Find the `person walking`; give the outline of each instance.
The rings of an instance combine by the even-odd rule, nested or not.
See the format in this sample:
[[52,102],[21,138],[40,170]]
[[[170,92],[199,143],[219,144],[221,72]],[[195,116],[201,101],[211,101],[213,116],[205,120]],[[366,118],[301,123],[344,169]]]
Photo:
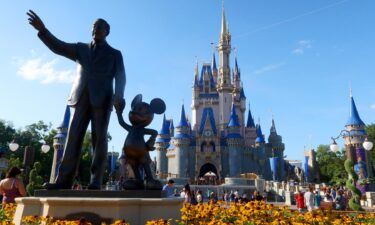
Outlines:
[[185,191],[184,196],[184,203],[191,203],[192,201],[192,192],[190,188],[190,185],[188,184],[187,183],[184,187],[184,193]]
[[14,203],[15,203],[15,198],[18,197],[22,197],[26,196],[26,193],[24,185],[21,179],[20,179],[16,177],[22,173],[18,167],[12,167],[8,172],[5,179],[1,180],[0,183],[0,192],[3,196],[3,201],[2,199],[3,208],[5,204]]
[[295,198],[296,200],[297,208],[299,212],[302,212],[305,207],[304,204],[304,196],[302,192],[303,191],[299,191],[296,196]]
[[315,193],[314,205],[316,209],[319,209],[322,198],[321,194],[320,196],[320,191],[318,190],[316,190]]
[[311,212],[313,210],[314,204],[314,200],[315,198],[312,187],[309,187],[308,191],[304,194],[304,198],[305,206],[306,206],[308,211]]

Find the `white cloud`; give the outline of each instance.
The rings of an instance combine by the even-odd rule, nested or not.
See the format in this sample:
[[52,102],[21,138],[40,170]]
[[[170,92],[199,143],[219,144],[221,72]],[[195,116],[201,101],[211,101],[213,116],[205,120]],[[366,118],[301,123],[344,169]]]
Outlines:
[[292,53],[297,54],[302,54],[304,53],[306,49],[312,48],[312,41],[310,40],[301,40],[297,42],[297,46],[292,52]]
[[275,70],[287,64],[286,63],[286,62],[283,61],[283,62],[276,63],[267,65],[259,69],[255,70],[255,72],[254,73],[258,75],[266,73],[270,71]]
[[[19,67],[17,71],[18,75],[27,80],[35,80],[39,81],[44,84],[57,83],[70,83],[74,81],[75,74],[73,70],[60,70],[55,68],[58,62],[58,59],[54,59],[49,61],[44,60],[39,57],[29,59],[25,60],[21,59],[16,59],[16,63]],[[35,51],[31,54],[35,56]]]
[[373,104],[371,105],[370,106],[371,109],[375,109],[375,104]]

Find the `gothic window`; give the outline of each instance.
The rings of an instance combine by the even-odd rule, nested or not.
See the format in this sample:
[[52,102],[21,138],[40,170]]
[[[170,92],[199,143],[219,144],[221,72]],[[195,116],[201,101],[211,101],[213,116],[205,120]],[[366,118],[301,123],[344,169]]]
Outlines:
[[215,143],[214,142],[210,142],[210,148],[211,152],[215,152],[216,151],[215,147]]
[[204,140],[204,142],[202,142],[201,147],[201,152],[205,152],[206,147],[207,149],[207,144]]

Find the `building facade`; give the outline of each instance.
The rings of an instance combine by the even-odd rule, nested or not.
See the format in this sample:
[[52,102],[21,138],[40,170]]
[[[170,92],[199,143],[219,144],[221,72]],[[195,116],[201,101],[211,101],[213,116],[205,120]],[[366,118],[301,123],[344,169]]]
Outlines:
[[[241,73],[235,56],[233,69],[230,64],[231,44],[231,38],[223,7],[221,22],[221,29],[218,46],[218,66],[214,53],[211,63],[204,63],[199,69],[198,62],[195,68],[195,72],[192,90],[191,120],[187,119],[184,105],[182,105],[180,119],[175,126],[172,119],[167,120],[164,115],[163,124],[156,141],[156,173],[159,178],[173,177],[180,178],[196,179],[206,176],[214,176],[220,179],[227,177],[240,177],[241,174],[254,173],[266,179],[284,180],[285,176],[283,152],[285,148],[281,136],[277,134],[275,123],[273,119],[267,144],[260,125],[255,123],[250,110],[246,108],[246,98],[241,78]],[[273,171],[271,171],[270,158],[277,158]]]

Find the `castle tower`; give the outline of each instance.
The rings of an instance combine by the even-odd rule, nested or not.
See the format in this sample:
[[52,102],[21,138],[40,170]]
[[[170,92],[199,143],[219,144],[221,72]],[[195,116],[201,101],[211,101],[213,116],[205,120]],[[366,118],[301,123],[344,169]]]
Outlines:
[[157,136],[155,144],[156,152],[156,173],[159,179],[161,178],[165,178],[167,177],[168,169],[168,162],[166,154],[167,148],[169,147],[169,143],[171,139],[171,133],[170,126],[172,123],[171,121],[167,121],[165,115],[166,114],[164,114],[162,127]]
[[286,173],[285,175],[284,164],[285,166],[284,157],[284,152],[285,146],[280,135],[277,134],[274,118],[272,117],[271,127],[270,130],[270,134],[268,138],[268,144],[266,144],[266,155],[271,161],[272,166],[274,170],[273,172],[275,173],[273,178],[274,178],[279,181],[281,181],[285,179]]
[[243,139],[240,134],[240,123],[238,122],[238,118],[234,105],[232,105],[232,107],[230,119],[228,125],[228,130],[227,141],[229,156],[229,177],[233,177],[237,176],[242,173],[242,165],[243,143]]
[[249,105],[247,121],[245,129],[245,146],[249,147],[253,146],[251,147],[255,146],[255,140],[257,137],[256,129],[253,117],[252,116],[250,108],[250,105]]
[[188,154],[190,143],[190,136],[191,136],[190,132],[190,128],[188,122],[187,123],[185,112],[184,105],[182,105],[180,121],[179,122],[175,129],[175,135],[173,138],[173,142],[172,142],[175,147],[176,169],[176,176],[179,178],[186,178],[188,174],[188,165],[189,154]]
[[62,156],[64,151],[65,141],[66,143],[66,137],[70,119],[70,107],[68,106],[67,105],[64,113],[64,117],[62,122],[57,128],[58,132],[57,133],[54,137],[54,144],[53,142],[54,152],[53,159],[50,178],[50,183],[54,183],[56,178],[58,174],[58,169],[61,163]]
[[225,17],[224,5],[223,3],[222,9],[221,30],[219,42],[218,46],[219,58],[219,71],[217,85],[217,89],[219,96],[219,125],[218,127],[220,132],[225,130],[227,123],[230,119],[230,108],[232,104],[232,98],[233,86],[231,82],[230,71],[230,62],[231,42],[231,38]]
[[311,182],[316,183],[319,181],[319,171],[317,166],[316,157],[316,153],[313,148],[310,150],[304,150],[304,154],[305,160],[304,164],[305,178],[307,182]]
[[366,167],[368,176],[372,177],[372,170],[371,165],[370,158],[367,151],[362,147],[363,141],[364,143],[366,136],[367,138],[367,133],[365,129],[365,123],[361,119],[357,110],[355,102],[351,92],[350,95],[350,114],[347,122],[345,126],[346,130],[351,134],[343,133],[345,141],[346,153],[347,158],[351,160],[355,164],[357,163],[359,158],[366,163]]

